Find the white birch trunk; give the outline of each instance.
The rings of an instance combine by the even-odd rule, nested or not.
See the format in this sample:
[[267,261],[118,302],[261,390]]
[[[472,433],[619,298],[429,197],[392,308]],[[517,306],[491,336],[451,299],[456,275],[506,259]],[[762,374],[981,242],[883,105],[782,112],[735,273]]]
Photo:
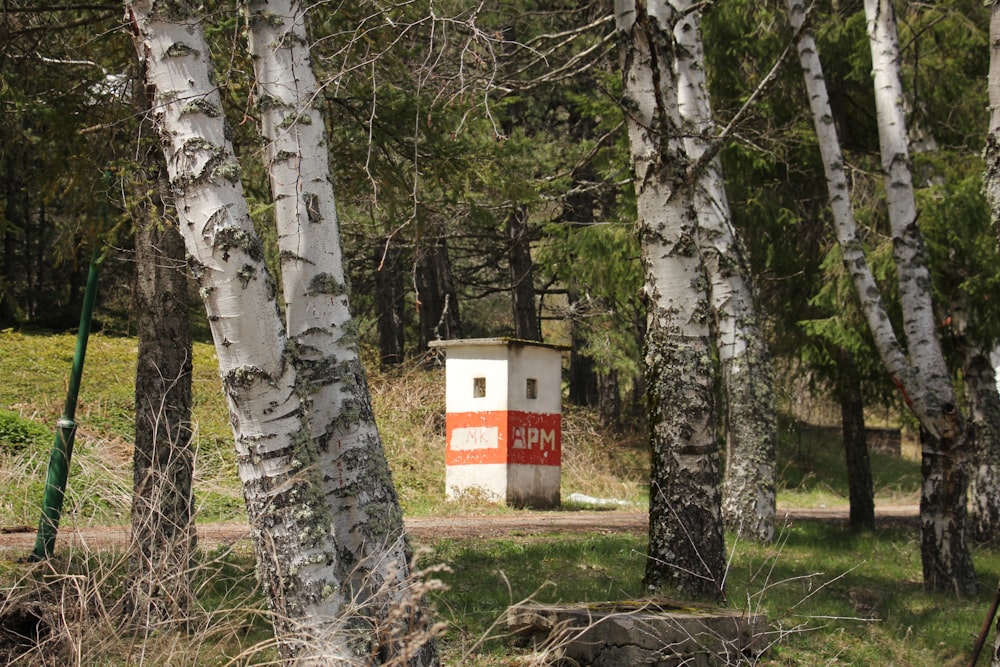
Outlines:
[[[343,593],[365,610],[360,614],[375,626],[382,662],[399,657],[401,638],[406,637],[412,665],[437,664],[432,643],[413,634],[422,617],[419,601],[406,593],[409,583],[409,553],[403,533],[402,515],[373,415],[349,305],[333,186],[323,119],[314,102],[319,92],[310,60],[304,9],[296,0],[253,0],[248,4],[249,43],[254,65],[269,177],[275,209],[288,334],[296,353],[299,395],[303,397],[313,442],[311,465],[322,473],[321,492],[327,503],[340,556],[340,576],[349,588]],[[394,612],[398,627],[387,627],[385,615]]]
[[[988,83],[990,118],[985,151],[986,168],[984,176],[984,190],[991,207],[991,217],[995,231],[1000,239],[1000,2],[994,0],[991,4],[990,35],[991,50]],[[1000,620],[998,618],[991,662],[992,667],[1000,667]]]
[[[773,539],[775,527],[776,497],[775,475],[777,426],[773,400],[773,372],[768,349],[761,332],[754,302],[749,265],[739,243],[733,226],[719,158],[715,156],[704,164],[694,183],[694,203],[698,218],[698,243],[706,271],[713,314],[715,342],[721,365],[725,407],[727,452],[722,505],[724,518],[730,528],[759,541],[767,542]],[[701,11],[693,1],[676,4],[683,15],[673,32],[677,44],[678,106],[687,134],[684,144],[690,164],[703,160],[715,132],[705,77],[703,46],[700,27]]]
[[366,648],[377,654],[380,644],[393,642],[393,637],[360,637],[344,611],[347,593],[342,586],[343,558],[357,556],[337,544],[331,507],[323,491],[323,478],[334,474],[317,466],[317,448],[310,429],[311,397],[300,390],[303,353],[286,338],[274,297],[274,286],[265,266],[261,244],[253,232],[233,151],[224,133],[224,117],[218,90],[211,80],[211,64],[199,17],[183,2],[160,4],[146,0],[127,4],[137,50],[147,65],[147,83],[154,95],[153,119],[161,136],[182,231],[211,324],[234,430],[238,463],[254,539],[260,578],[274,615],[275,630],[284,656],[308,664],[354,664],[359,641],[377,643]]
[[645,294],[648,305],[648,328],[646,346],[647,384],[649,394],[652,457],[649,544],[645,581],[652,590],[671,588],[685,595],[706,598],[721,598],[724,563],[718,451],[707,286],[697,243],[698,222],[691,189],[685,185],[687,163],[678,108],[678,82],[673,55],[674,30],[684,3],[619,1],[615,5],[626,100],[626,114],[638,202],[638,223],[646,277]]
[[990,114],[985,151],[986,168],[984,176],[984,191],[991,207],[991,218],[995,231],[1000,239],[1000,2],[994,0],[991,4],[990,33],[990,63],[988,79],[988,91]]
[[876,108],[886,195],[903,316],[903,328],[911,364],[918,370],[928,392],[944,394],[929,399],[928,409],[935,411],[942,402],[955,403],[951,385],[951,377],[945,362],[936,333],[936,325],[931,299],[931,280],[924,256],[922,240],[919,230],[909,154],[908,136],[900,71],[898,39],[892,0],[864,0],[872,53]]
[[[975,593],[976,580],[965,536],[965,494],[967,483],[964,465],[964,428],[936,336],[930,302],[930,280],[923,259],[920,237],[915,221],[915,207],[909,207],[905,195],[892,194],[891,213],[897,219],[893,226],[900,290],[907,292],[904,309],[917,309],[905,315],[909,360],[897,339],[868,266],[855,225],[843,161],[815,41],[808,32],[800,34],[798,49],[827,179],[837,239],[883,363],[900,388],[924,432],[923,481],[921,506],[922,556],[925,586],[935,590],[953,590],[966,596]],[[889,98],[902,88],[887,79],[892,77],[888,63],[878,62],[875,87],[880,101],[880,134],[893,134],[882,139],[888,190],[908,187],[908,161],[905,121],[896,111],[881,108],[890,103],[901,108],[901,97]],[[786,0],[792,28],[799,32],[804,18],[804,4],[798,0]],[[897,51],[880,39],[873,41],[873,57],[876,61]],[[891,16],[872,6],[872,18]],[[881,37],[887,31],[884,25],[876,30]],[[901,223],[900,215],[912,214]],[[872,3],[866,0],[866,11]]]

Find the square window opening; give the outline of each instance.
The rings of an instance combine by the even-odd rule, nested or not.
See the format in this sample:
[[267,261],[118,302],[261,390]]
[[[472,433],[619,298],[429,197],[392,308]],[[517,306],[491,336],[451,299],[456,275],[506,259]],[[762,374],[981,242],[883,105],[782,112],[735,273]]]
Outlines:
[[473,398],[481,398],[486,396],[486,377],[475,377],[473,384]]
[[538,397],[537,379],[532,378],[528,378],[526,382],[526,399],[537,399]]

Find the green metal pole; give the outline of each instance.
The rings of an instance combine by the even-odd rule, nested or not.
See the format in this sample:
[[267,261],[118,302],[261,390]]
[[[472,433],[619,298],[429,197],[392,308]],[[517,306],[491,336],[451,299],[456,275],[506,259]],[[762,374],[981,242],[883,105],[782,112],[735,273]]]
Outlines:
[[76,428],[75,414],[97,289],[100,260],[100,248],[96,245],[90,265],[80,320],[73,364],[66,400],[62,416],[58,421],[54,444],[51,451],[44,494],[41,517],[34,549],[29,559],[37,562],[52,556],[63,504]]

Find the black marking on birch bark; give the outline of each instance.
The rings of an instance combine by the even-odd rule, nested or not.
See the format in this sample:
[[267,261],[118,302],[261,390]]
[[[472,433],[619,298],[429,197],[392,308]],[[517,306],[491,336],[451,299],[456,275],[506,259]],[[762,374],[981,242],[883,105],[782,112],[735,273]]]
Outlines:
[[342,346],[347,347],[356,348],[358,344],[360,336],[357,321],[352,318],[340,328],[341,334],[337,342]]
[[216,232],[213,242],[213,248],[225,253],[224,259],[228,259],[228,250],[235,248],[241,249],[250,259],[258,262],[263,261],[264,257],[262,246],[257,236],[237,226],[226,226]]
[[257,268],[249,264],[244,264],[237,272],[237,276],[241,284],[244,289],[248,286],[251,281],[256,279],[257,275]]
[[287,104],[278,97],[270,94],[263,94],[258,99],[258,108],[263,112],[270,111],[275,109],[290,108],[290,105]]
[[234,185],[238,183],[240,179],[240,170],[239,163],[235,160],[230,160],[226,159],[218,162],[213,165],[209,176],[212,180],[222,179]]
[[225,384],[230,387],[238,389],[248,388],[261,381],[271,381],[270,375],[260,367],[249,365],[243,365],[230,370],[225,374],[223,379]]
[[276,153],[272,159],[272,163],[279,163],[295,159],[299,157],[299,153],[293,151],[281,150]]
[[175,42],[164,51],[163,58],[176,58],[189,56],[193,56],[197,57],[200,53],[198,50],[182,42]]
[[312,296],[323,294],[337,296],[346,294],[347,290],[346,284],[335,276],[329,273],[318,273],[311,279],[305,295]]
[[310,223],[319,223],[323,219],[320,211],[319,198],[317,194],[309,192],[303,194],[303,202],[305,206],[307,214],[307,218]]
[[297,124],[302,125],[311,125],[313,121],[310,115],[299,112],[287,114],[277,126],[280,129],[287,129]]
[[186,257],[186,261],[188,268],[188,270],[194,280],[199,281],[203,278],[206,272],[206,266],[195,257],[189,253]]
[[279,255],[279,258],[281,262],[289,261],[302,262],[312,266],[316,263],[290,250],[282,250]]
[[213,143],[202,137],[192,137],[184,142],[178,152],[188,156],[192,156],[198,153],[206,152],[210,153],[210,159],[218,157],[223,152],[223,148]]
[[248,18],[249,27],[251,31],[256,32],[268,28],[277,29],[282,28],[285,24],[285,18],[278,14],[266,11],[252,12]]
[[202,114],[211,118],[215,118],[221,115],[221,111],[217,105],[203,98],[196,98],[187,102],[180,111],[181,116],[197,114]]

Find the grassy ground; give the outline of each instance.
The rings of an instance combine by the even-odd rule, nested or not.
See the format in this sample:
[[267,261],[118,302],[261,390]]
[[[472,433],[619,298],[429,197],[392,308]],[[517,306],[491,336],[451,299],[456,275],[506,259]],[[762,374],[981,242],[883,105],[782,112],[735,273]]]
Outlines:
[[[936,667],[965,664],[1000,572],[1000,550],[982,547],[974,554],[983,590],[978,599],[965,601],[921,592],[917,530],[902,526],[857,535],[838,525],[804,521],[783,528],[775,544],[763,547],[728,539],[732,554],[727,590],[732,608],[768,613],[772,646],[759,663],[773,665],[906,665]],[[0,563],[0,583],[8,605],[19,599],[39,599],[60,609],[60,639],[46,648],[62,662],[74,665],[197,665],[264,664],[273,658],[266,615],[254,581],[252,556],[245,547],[202,552],[195,572],[199,604],[186,633],[163,632],[141,637],[124,634],[116,625],[114,603],[125,569],[121,552],[62,553],[48,566]],[[437,617],[450,623],[440,647],[448,665],[530,665],[530,651],[515,647],[503,627],[494,625],[509,604],[531,597],[540,601],[595,601],[640,596],[645,543],[642,537],[586,535],[427,541],[422,563],[449,566],[440,576],[449,588],[431,594]],[[37,523],[42,484],[54,424],[61,411],[74,344],[73,336],[31,335],[4,330],[0,340],[0,526]],[[65,522],[72,524],[125,523],[129,506],[132,381],[135,341],[96,335],[91,342],[77,417],[81,425],[74,457]],[[443,502],[444,372],[410,367],[370,378],[375,411],[406,512],[411,515],[514,512],[484,504],[457,506]],[[622,499],[644,506],[648,464],[641,438],[603,432],[584,410],[568,409],[564,416],[563,492]],[[195,416],[198,448],[196,494],[202,521],[242,518],[240,494],[232,460],[231,437],[210,345],[198,344],[195,351]],[[840,443],[835,433],[804,429],[789,421],[782,427],[779,502],[808,507],[848,503]],[[873,454],[878,503],[913,503],[916,499],[920,472],[914,460]],[[37,653],[18,664],[49,664]]]

